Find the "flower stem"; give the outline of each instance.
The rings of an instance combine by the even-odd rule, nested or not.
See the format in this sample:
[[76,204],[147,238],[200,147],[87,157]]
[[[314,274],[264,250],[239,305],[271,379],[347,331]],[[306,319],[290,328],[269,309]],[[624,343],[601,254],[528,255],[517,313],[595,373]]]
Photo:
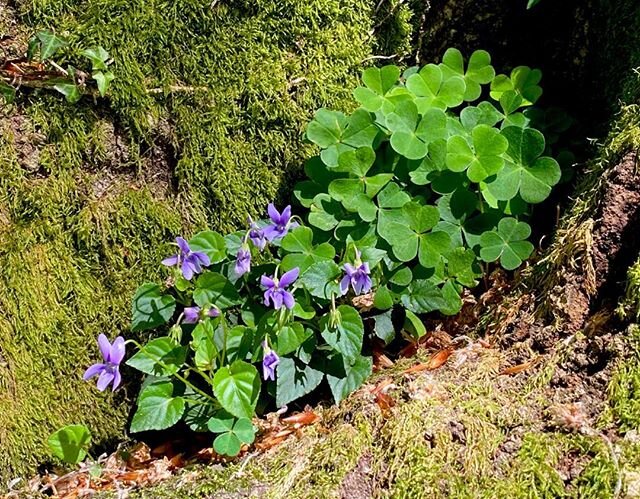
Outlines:
[[[218,402],[216,399],[197,387],[183,376],[177,372],[172,375],[179,380],[195,392],[214,402]],[[132,339],[126,341],[126,343],[130,343],[137,347],[141,351],[143,352],[163,368],[169,371],[169,368],[158,358],[148,352],[145,347],[136,341]]]

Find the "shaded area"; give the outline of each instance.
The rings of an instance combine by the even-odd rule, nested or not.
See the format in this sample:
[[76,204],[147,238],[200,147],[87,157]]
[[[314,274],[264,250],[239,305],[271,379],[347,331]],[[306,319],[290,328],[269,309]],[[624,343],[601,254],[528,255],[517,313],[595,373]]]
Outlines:
[[[449,46],[456,46],[468,54],[477,49],[488,50],[498,71],[506,72],[519,65],[541,68],[543,75],[542,86],[545,91],[539,105],[544,107],[559,106],[574,116],[583,127],[575,132],[577,137],[604,136],[608,131],[608,121],[618,108],[619,98],[627,102],[636,95],[637,84],[629,82],[634,68],[640,64],[640,54],[637,50],[640,34],[634,27],[640,25],[640,5],[632,0],[569,0],[563,1],[543,0],[532,9],[526,10],[526,1],[476,0],[435,0],[428,2],[413,1],[416,11],[417,28],[415,46],[419,47],[418,60],[422,63],[438,60]],[[429,6],[419,18],[418,14],[425,5]]]

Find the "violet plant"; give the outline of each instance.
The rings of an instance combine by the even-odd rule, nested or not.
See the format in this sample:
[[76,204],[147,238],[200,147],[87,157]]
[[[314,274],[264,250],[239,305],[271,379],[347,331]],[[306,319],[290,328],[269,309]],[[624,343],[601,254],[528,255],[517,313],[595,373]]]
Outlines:
[[[307,128],[307,138],[319,146],[321,154],[307,162],[307,179],[294,188],[301,216],[293,216],[290,205],[280,211],[270,203],[266,220],[249,221],[244,229],[224,236],[214,231],[202,231],[189,240],[177,238],[178,252],[162,262],[171,272],[170,287],[147,282],[138,289],[133,300],[132,331],[157,330],[160,334],[143,345],[129,340],[138,350],[125,364],[146,374],[131,425],[131,432],[166,429],[182,420],[194,430],[215,432],[214,449],[232,456],[255,438],[251,418],[274,400],[278,409],[327,384],[337,403],[363,384],[373,369],[367,339],[377,337],[388,344],[398,333],[420,336],[426,332],[419,315],[433,312],[454,315],[462,308],[461,292],[476,285],[482,273],[481,263],[499,262],[508,271],[516,268],[533,253],[527,221],[533,204],[543,201],[560,178],[560,170],[536,125],[531,107],[540,96],[540,71],[517,67],[510,76],[496,75],[487,52],[475,51],[466,65],[459,51],[448,49],[441,64],[409,69],[401,76],[397,66],[367,69],[354,95],[361,106],[349,116],[321,108]],[[106,349],[105,339],[100,342],[105,361],[89,369],[86,376],[99,374],[99,389],[107,386],[121,358]],[[374,307],[363,314],[353,306],[355,296],[365,295]]]

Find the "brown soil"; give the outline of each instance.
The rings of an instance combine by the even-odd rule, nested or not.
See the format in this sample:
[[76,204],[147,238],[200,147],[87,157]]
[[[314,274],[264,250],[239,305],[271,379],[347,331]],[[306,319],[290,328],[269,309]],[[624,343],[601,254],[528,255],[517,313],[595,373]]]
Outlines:
[[595,317],[595,322],[587,319],[601,308],[613,305],[622,292],[619,284],[624,281],[626,271],[636,258],[640,244],[640,232],[637,228],[640,217],[640,179],[637,172],[637,153],[630,152],[610,171],[602,189],[601,203],[591,233],[591,244],[583,266],[567,271],[563,277],[564,284],[556,289],[559,293],[558,300],[558,311],[566,317],[565,333],[572,334],[586,327],[591,330],[597,332],[601,318]]

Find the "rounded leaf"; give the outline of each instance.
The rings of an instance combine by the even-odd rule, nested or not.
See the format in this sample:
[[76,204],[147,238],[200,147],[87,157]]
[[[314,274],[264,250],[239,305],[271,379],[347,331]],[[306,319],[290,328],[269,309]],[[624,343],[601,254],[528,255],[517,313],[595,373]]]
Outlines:
[[237,360],[229,366],[224,366],[217,371],[213,379],[213,387],[215,396],[225,410],[237,417],[242,417],[251,418],[254,414],[260,390],[260,380],[258,372],[254,366],[241,360]]

